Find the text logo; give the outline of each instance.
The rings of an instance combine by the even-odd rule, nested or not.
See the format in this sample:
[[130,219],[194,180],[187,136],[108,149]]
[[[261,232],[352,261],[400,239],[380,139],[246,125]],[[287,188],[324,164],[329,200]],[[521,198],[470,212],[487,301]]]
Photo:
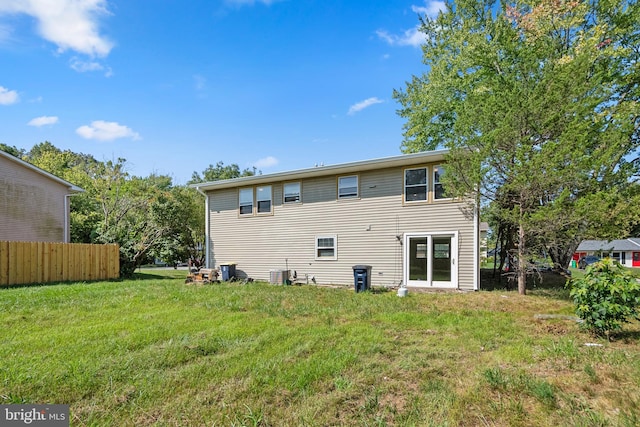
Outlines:
[[28,404],[20,405],[14,404],[12,405],[0,405],[0,425],[9,427],[14,426],[60,427],[69,427],[69,405],[36,405]]

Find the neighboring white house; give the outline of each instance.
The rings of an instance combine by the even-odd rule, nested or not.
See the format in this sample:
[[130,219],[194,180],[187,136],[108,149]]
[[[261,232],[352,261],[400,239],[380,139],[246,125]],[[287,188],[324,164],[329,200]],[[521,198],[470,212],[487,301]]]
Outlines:
[[608,241],[604,240],[585,240],[580,243],[573,257],[576,261],[587,255],[595,255],[603,257],[609,257],[615,259],[625,266],[630,267],[640,267],[640,238],[630,238],[626,239]]
[[356,162],[197,184],[192,185],[206,196],[206,230],[207,238],[206,265],[210,268],[233,263],[238,277],[269,281],[274,271],[288,271],[318,284],[354,284],[354,265],[370,265],[370,284],[381,286],[397,286],[403,283],[411,287],[477,290],[479,286],[479,224],[477,208],[472,201],[447,198],[440,183],[446,151],[441,150]]
[[487,260],[488,256],[488,238],[489,224],[486,222],[480,222],[479,228],[480,236],[480,258],[483,262]]
[[84,190],[64,180],[1,150],[0,151],[0,240],[13,241],[70,242],[70,196]]

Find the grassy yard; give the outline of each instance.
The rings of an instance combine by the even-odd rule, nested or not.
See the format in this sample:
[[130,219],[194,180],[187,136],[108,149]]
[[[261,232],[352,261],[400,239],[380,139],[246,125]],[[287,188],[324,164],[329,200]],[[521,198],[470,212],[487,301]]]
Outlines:
[[352,289],[246,284],[184,285],[184,271],[161,270],[139,274],[138,280],[0,289],[0,403],[63,403],[71,405],[72,425],[288,426],[375,425],[458,426],[634,426],[640,424],[640,324],[632,323],[611,343],[582,333],[575,322],[561,318],[538,320],[535,314],[573,314],[566,292],[537,288],[524,297],[505,291],[466,293],[412,293],[401,299],[393,292],[354,293]]

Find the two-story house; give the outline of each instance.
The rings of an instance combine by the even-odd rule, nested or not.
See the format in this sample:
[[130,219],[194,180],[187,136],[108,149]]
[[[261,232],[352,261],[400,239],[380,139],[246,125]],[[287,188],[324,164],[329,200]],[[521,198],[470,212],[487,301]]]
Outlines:
[[353,284],[353,265],[369,265],[371,286],[397,286],[404,284],[408,287],[477,290],[479,286],[479,223],[477,209],[473,201],[448,198],[441,183],[445,151],[441,150],[247,177],[203,183],[194,185],[206,198],[207,267],[212,268],[234,262],[237,277],[270,280],[270,272],[280,269],[319,284]]
[[84,190],[60,178],[49,173],[10,154],[0,150],[0,240],[13,241],[70,242],[70,197]]

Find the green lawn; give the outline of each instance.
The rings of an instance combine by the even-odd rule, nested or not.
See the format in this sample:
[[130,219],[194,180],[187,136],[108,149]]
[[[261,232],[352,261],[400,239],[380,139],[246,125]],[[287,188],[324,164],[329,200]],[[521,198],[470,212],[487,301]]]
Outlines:
[[401,299],[393,292],[354,293],[351,288],[340,289],[306,286],[278,286],[261,283],[200,285],[184,284],[184,270],[144,270],[136,280],[0,289],[0,403],[62,403],[71,405],[72,425],[293,426],[361,425],[540,426],[631,426],[640,424],[640,324],[632,323],[612,343],[583,334],[574,321],[561,319],[536,320],[534,314],[572,314],[572,308],[564,293],[535,288],[525,297],[506,291],[466,293],[412,293]]

